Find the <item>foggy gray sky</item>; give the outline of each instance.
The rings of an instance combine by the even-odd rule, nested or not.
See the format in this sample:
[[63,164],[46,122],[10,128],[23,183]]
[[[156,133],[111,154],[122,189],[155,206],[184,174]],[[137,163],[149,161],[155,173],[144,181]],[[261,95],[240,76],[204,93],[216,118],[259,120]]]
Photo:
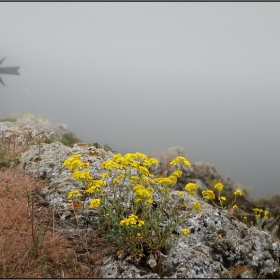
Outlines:
[[279,108],[280,70],[280,3],[243,3],[239,2],[209,3],[182,2],[142,3],[131,2],[79,3],[31,2],[23,3],[0,2],[1,42],[0,59],[7,57],[0,67],[20,66],[20,76],[0,75],[6,86],[0,85],[0,114],[33,112],[26,88],[33,94],[35,111],[54,122],[66,123],[69,129],[85,142],[107,143],[115,150],[122,153],[138,151],[149,154],[157,150],[179,145],[185,148],[188,159],[192,162],[200,160],[213,164],[219,173],[229,177],[245,186],[253,185],[252,198],[268,197],[279,192],[280,133],[279,128],[280,112]]

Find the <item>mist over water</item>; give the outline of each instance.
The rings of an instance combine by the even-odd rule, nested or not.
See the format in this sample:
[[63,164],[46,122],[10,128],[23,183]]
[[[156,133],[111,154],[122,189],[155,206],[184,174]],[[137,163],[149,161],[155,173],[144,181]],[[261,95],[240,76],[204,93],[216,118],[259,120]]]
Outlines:
[[[107,144],[115,150],[122,153],[139,151],[147,154],[173,146],[183,146],[190,161],[205,161],[211,163],[222,176],[229,177],[243,186],[254,186],[249,195],[253,198],[269,197],[279,193],[279,153],[280,135],[279,131],[280,45],[280,5],[276,3],[179,3],[54,3],[18,3],[1,2],[0,6],[2,23],[0,60],[7,57],[0,67],[20,66],[20,76],[0,75],[6,86],[0,85],[0,117],[12,112],[22,114],[29,112],[42,115],[54,122],[66,123],[69,129],[85,142]],[[26,92],[32,93],[35,102],[30,107],[31,99]]]

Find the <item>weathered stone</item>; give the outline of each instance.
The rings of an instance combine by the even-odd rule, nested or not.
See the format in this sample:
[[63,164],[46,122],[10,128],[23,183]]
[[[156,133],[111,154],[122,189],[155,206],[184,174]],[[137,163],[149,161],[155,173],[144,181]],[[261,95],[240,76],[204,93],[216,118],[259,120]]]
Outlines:
[[85,162],[90,162],[89,168],[92,176],[96,179],[100,179],[101,175],[104,171],[100,166],[102,162],[112,158],[113,154],[110,150],[105,150],[102,148],[96,148],[92,146],[75,144],[72,148],[66,146],[59,142],[55,142],[50,144],[45,144],[45,143],[33,146],[26,152],[22,153],[18,167],[18,169],[34,176],[44,179],[48,181],[48,187],[43,191],[47,200],[49,200],[51,205],[59,206],[65,208],[69,205],[69,201],[66,199],[69,192],[74,189],[78,189],[82,192],[85,188],[80,181],[73,179],[69,170],[62,167],[63,162],[68,158],[75,154],[81,154],[81,160]]
[[67,125],[63,123],[53,123],[49,120],[41,117],[35,117],[35,116],[31,114],[27,114],[22,117],[17,119],[14,124],[16,126],[29,126],[43,133],[50,138],[57,140],[62,140],[64,135],[70,132],[67,128]]
[[[172,236],[174,243],[168,253],[166,258],[159,263],[157,269],[157,275],[161,277],[176,278],[232,278],[228,268],[232,266],[246,266],[255,270],[260,275],[277,275],[279,272],[279,242],[275,242],[271,236],[267,233],[254,227],[249,227],[230,216],[229,212],[220,210],[215,208],[210,205],[200,201],[203,209],[199,212],[194,212],[188,220],[181,226],[189,229],[192,233],[187,237],[182,237]],[[128,265],[125,261],[111,259],[109,266],[104,263],[102,272],[104,271],[103,277],[109,277],[105,272],[113,266],[116,271],[113,277],[120,278],[128,278],[127,272],[120,269]],[[148,272],[143,268],[139,268],[130,262],[128,271],[138,271],[133,277],[140,278],[141,273]],[[190,197],[185,197],[190,203],[198,199]]]

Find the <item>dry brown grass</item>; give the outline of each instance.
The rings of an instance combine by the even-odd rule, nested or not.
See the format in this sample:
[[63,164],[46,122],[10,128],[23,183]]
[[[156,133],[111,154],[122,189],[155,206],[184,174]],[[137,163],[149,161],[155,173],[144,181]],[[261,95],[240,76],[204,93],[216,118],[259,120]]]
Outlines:
[[98,267],[100,266],[102,257],[110,253],[112,249],[105,239],[94,237],[94,233],[69,238],[58,231],[58,225],[54,209],[38,194],[44,186],[44,182],[34,179],[29,176],[14,170],[1,168],[0,174],[0,277],[5,278],[99,278]]
[[231,274],[232,278],[241,278],[241,276],[244,272],[249,271],[254,279],[255,277],[256,279],[257,275],[256,272],[251,268],[247,266],[243,266],[233,267],[233,266],[228,269],[228,270]]

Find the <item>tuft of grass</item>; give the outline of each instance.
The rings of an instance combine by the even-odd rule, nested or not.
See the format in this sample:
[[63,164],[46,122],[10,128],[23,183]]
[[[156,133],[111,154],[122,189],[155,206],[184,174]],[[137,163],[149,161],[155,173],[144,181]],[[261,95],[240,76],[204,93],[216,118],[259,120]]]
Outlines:
[[241,278],[241,276],[244,272],[249,271],[251,273],[252,277],[252,278],[256,278],[257,277],[257,273],[250,267],[246,266],[240,266],[236,267],[232,266],[230,267],[229,267],[228,271],[229,271],[232,277],[232,278],[237,279]]
[[113,150],[108,144],[104,144],[103,147],[97,142],[95,142],[91,144],[93,146],[97,148],[102,148],[106,150],[110,150],[111,152],[115,154],[117,152]]

